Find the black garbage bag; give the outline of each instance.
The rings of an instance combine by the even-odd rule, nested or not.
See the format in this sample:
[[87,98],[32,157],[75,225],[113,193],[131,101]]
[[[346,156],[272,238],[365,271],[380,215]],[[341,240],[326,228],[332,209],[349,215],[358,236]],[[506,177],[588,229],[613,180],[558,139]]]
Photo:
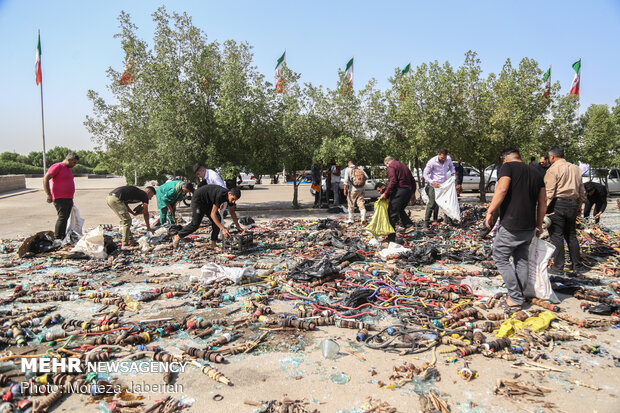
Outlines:
[[555,276],[550,276],[549,278],[551,285],[552,289],[557,293],[572,295],[577,291],[581,289],[582,284],[578,281],[567,277]]
[[243,217],[239,219],[239,223],[242,225],[250,225],[255,223],[255,221],[253,218],[249,217]]
[[179,224],[172,224],[174,225],[170,225],[168,229],[168,235],[172,235],[171,236],[175,235],[181,230],[183,226]]
[[340,224],[336,221],[329,219],[320,219],[313,229],[315,230],[334,229],[340,229]]
[[21,258],[29,254],[36,254],[55,250],[59,248],[61,243],[60,242],[54,243],[54,233],[51,231],[41,231],[25,239],[18,249],[18,256]]
[[334,259],[334,261],[340,264],[346,261],[350,263],[355,262],[361,261],[365,261],[365,258],[361,255],[356,252],[352,251],[349,251]]
[[104,235],[104,248],[106,252],[108,255],[117,250],[117,245],[114,241],[112,236]]
[[332,230],[323,236],[322,240],[326,241],[330,241],[331,245],[336,248],[348,250],[359,250],[366,251],[368,247],[365,242],[361,239],[357,237],[344,237],[340,231]]
[[610,315],[618,311],[618,306],[616,305],[611,305],[602,303],[597,305],[589,307],[588,310],[589,313],[599,315]]
[[327,258],[324,258],[319,261],[315,261],[307,259],[303,261],[292,269],[290,273],[290,278],[298,282],[306,282],[318,280],[330,275],[340,272],[335,264]]
[[343,306],[352,308],[356,308],[363,304],[369,303],[370,301],[369,297],[373,295],[375,291],[374,289],[368,289],[360,288],[355,290],[345,297],[342,303]]
[[402,254],[401,257],[414,266],[427,265],[431,264],[441,258],[439,252],[435,246],[431,244],[424,244],[422,245],[414,246],[408,251]]

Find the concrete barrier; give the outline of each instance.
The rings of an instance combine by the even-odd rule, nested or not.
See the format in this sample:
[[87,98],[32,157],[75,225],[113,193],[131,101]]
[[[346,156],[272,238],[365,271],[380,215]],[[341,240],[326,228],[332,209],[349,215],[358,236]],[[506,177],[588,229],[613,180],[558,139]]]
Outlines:
[[26,188],[26,184],[25,175],[0,175],[0,193],[11,191],[13,190]]

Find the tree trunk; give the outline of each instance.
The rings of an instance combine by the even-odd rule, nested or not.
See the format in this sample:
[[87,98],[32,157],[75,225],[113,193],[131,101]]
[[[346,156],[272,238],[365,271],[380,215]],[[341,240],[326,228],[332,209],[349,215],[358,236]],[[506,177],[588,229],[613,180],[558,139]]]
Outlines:
[[[480,172],[480,180],[479,184],[480,202],[485,203],[486,201],[486,188],[485,179],[486,179],[484,171],[484,165],[478,165],[477,167]],[[493,170],[491,170],[491,175],[493,172]]]
[[298,197],[298,184],[299,186],[298,180],[296,176],[296,171],[294,168],[293,173],[293,183],[294,187],[293,202],[292,201],[293,208],[297,209],[301,206],[299,206]]
[[418,158],[416,156],[414,164],[415,166],[418,183],[418,187],[421,188],[422,188],[422,181],[420,175],[420,163]]

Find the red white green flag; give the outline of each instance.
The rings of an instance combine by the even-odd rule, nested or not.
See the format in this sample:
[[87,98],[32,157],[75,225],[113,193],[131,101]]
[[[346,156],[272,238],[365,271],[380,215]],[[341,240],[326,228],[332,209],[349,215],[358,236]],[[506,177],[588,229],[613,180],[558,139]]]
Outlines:
[[545,72],[543,76],[543,80],[546,82],[544,95],[542,96],[548,96],[550,95],[551,83],[551,65],[550,68]]
[[36,84],[39,85],[42,81],[41,59],[41,51],[40,32],[38,36],[38,41],[36,53],[35,64]]
[[347,79],[348,85],[351,89],[353,86],[353,66],[354,58],[351,58],[349,62],[347,63],[345,71],[345,79]]
[[122,85],[129,85],[134,83],[134,73],[133,68],[130,61],[128,60],[125,64],[125,70],[122,74],[121,76],[120,83]]
[[575,71],[576,72],[571,86],[570,95],[575,95],[579,96],[580,92],[579,93],[580,85],[580,76],[581,62],[581,58],[579,61],[575,62],[572,66]]
[[284,92],[284,88],[282,76],[281,76],[285,60],[286,51],[285,51],[282,56],[278,59],[276,64],[275,71],[276,93],[282,93]]

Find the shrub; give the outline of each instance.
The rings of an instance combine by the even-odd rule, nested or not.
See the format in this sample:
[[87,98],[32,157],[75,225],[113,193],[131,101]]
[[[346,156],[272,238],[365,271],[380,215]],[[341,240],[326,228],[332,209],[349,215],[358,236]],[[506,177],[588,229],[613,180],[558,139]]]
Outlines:
[[93,169],[93,173],[99,175],[107,175],[109,172],[109,170],[107,166],[101,163],[100,163]]
[[74,166],[72,170],[73,173],[76,174],[86,174],[93,173],[93,168],[88,167],[83,165],[77,164],[79,165]]
[[18,162],[12,161],[0,160],[0,175],[15,174],[42,174],[43,172],[42,168],[37,167]]

